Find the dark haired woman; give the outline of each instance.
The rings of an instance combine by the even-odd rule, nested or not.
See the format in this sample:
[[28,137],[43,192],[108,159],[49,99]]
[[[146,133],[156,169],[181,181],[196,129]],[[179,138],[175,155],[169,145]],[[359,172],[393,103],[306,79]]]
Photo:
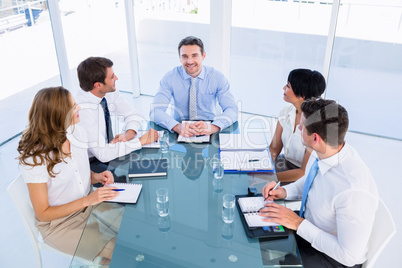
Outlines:
[[[279,181],[284,182],[290,182],[295,181],[303,176],[305,172],[305,168],[311,152],[307,151],[302,143],[300,131],[297,126],[299,125],[301,114],[301,104],[307,99],[315,97],[320,97],[324,92],[326,85],[325,80],[321,73],[307,69],[295,69],[290,72],[287,83],[283,88],[284,92],[283,99],[290,104],[282,109],[278,116],[278,123],[271,143],[269,147],[272,156]],[[283,150],[283,154],[279,153]]]

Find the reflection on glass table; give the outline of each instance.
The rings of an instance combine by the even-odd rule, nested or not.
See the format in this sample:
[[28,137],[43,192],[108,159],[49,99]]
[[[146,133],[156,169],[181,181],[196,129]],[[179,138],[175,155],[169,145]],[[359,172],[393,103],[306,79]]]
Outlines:
[[[92,210],[91,219],[100,221],[99,212],[105,206],[117,206],[111,211],[116,211],[115,221],[109,231],[113,231],[117,236],[116,242],[110,267],[290,267],[302,267],[293,231],[287,238],[274,240],[270,239],[252,239],[247,237],[236,206],[234,219],[232,223],[225,223],[222,219],[223,195],[228,194],[246,194],[249,186],[257,187],[259,193],[267,180],[275,180],[275,173],[257,177],[253,174],[243,173],[225,173],[221,179],[215,179],[211,160],[219,156],[219,144],[217,135],[213,135],[211,144],[179,144],[175,143],[176,134],[171,134],[169,152],[163,154],[157,149],[143,149],[125,157],[110,162],[109,167],[113,172],[116,178],[123,182],[134,182],[143,184],[141,193],[136,204],[128,204],[122,205],[110,203],[103,203]],[[168,160],[168,174],[164,177],[151,177],[133,181],[127,176],[130,160],[137,159],[158,159],[163,157]],[[169,207],[169,214],[165,217],[158,216],[156,191],[160,188],[168,189]],[[83,235],[76,253],[78,257],[80,250],[85,250]],[[82,267],[74,258],[71,267]]]

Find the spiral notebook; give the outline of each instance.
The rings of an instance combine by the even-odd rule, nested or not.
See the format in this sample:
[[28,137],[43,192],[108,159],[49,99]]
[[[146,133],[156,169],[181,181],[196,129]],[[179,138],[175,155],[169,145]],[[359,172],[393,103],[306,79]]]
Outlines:
[[264,199],[261,195],[261,197],[249,197],[239,198],[239,204],[242,211],[244,215],[246,221],[249,227],[275,226],[279,224],[272,222],[267,222],[262,220],[266,217],[264,217],[260,216],[258,211],[263,207],[264,207],[265,203]]
[[287,237],[289,233],[287,229],[280,225],[274,222],[267,222],[263,221],[264,217],[260,216],[258,211],[265,205],[265,200],[261,195],[257,196],[240,195],[236,195],[237,204],[242,222],[244,226],[245,231],[248,236],[252,238],[270,237],[275,238]]
[[116,187],[119,189],[124,189],[124,191],[119,191],[120,196],[118,196],[114,199],[109,201],[109,202],[130,203],[136,203],[140,194],[142,188],[142,184],[121,183],[113,183],[106,186]]

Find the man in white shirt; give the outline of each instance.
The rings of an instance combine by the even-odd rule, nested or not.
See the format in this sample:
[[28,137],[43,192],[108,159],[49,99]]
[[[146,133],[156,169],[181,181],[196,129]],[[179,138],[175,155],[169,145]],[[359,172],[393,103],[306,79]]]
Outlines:
[[349,122],[347,112],[342,106],[331,100],[318,99],[305,101],[301,107],[302,112],[300,126],[303,143],[307,149],[313,150],[306,168],[306,174],[296,182],[272,191],[275,182],[268,183],[263,189],[263,197],[271,199],[283,198],[290,199],[302,199],[302,205],[299,215],[287,208],[274,203],[267,203],[264,208],[260,210],[260,215],[266,217],[263,221],[273,221],[296,231],[296,237],[304,267],[310,268],[335,267],[360,267],[367,259],[367,251],[369,239],[373,225],[379,198],[377,188],[369,170],[357,153],[349,144],[345,143],[344,138],[347,131]]
[[[80,118],[81,120],[73,134],[78,141],[82,142],[88,146],[91,165],[91,169],[95,172],[101,172],[107,168],[107,162],[118,157],[128,154],[135,150],[141,149],[143,145],[148,144],[158,139],[158,134],[154,129],[150,129],[146,134],[139,138],[135,138],[136,134],[140,127],[142,119],[136,112],[130,104],[126,102],[116,89],[115,83],[118,79],[113,70],[113,62],[107,58],[99,57],[89,57],[78,65],[77,70],[80,86],[84,90],[77,94],[75,99],[77,104],[81,105]],[[125,132],[113,136],[113,130],[118,130],[119,119],[123,119],[125,126]]]

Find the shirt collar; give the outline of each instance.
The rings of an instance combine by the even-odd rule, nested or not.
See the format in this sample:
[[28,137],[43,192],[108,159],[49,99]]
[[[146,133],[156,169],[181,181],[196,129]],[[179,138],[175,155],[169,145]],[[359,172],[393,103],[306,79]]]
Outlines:
[[[336,166],[344,160],[350,149],[349,145],[345,143],[343,147],[339,152],[332,156],[328,158],[321,160],[318,161],[319,171],[322,175],[323,175],[331,169],[331,168]],[[316,158],[318,158],[317,153],[313,150],[312,156]]]
[[[205,74],[206,70],[205,72],[205,66],[203,65],[200,73],[196,78],[204,80]],[[187,80],[185,79],[190,79],[193,77],[189,75],[188,75],[185,70],[183,66],[181,66],[182,70],[182,74],[184,79]]]
[[103,99],[96,96],[90,92],[84,92],[84,96],[85,95],[87,100],[91,103],[97,104],[101,104],[100,103],[102,100]]

